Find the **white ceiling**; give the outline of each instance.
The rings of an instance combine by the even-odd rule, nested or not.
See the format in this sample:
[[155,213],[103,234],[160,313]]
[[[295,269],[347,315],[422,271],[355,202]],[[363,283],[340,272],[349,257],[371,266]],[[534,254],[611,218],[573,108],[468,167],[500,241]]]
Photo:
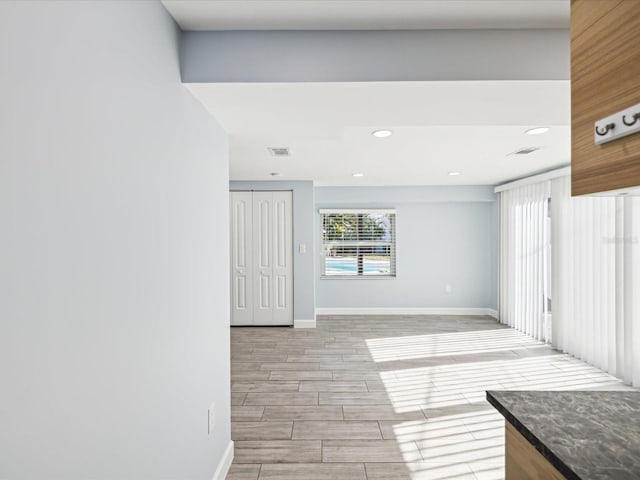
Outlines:
[[384,30],[407,29],[466,29],[569,28],[569,0],[316,0],[162,0],[165,6],[183,30]]
[[[243,84],[192,84],[186,85],[204,104],[230,135],[231,180],[271,180],[270,172],[282,172],[281,180],[313,180],[322,185],[441,185],[496,184],[532,173],[568,164],[570,157],[570,102],[568,81],[497,81],[493,82],[414,82]],[[290,146],[292,156],[288,158],[274,158],[266,148],[271,146]],[[536,136],[525,135],[525,129],[541,125],[552,127],[549,133]],[[507,155],[525,145],[543,148],[527,156]],[[395,133],[384,140],[373,137],[370,133],[377,128],[391,128]],[[446,174],[451,171],[461,171],[462,175],[453,177]],[[365,173],[363,178],[351,177],[356,172]]]

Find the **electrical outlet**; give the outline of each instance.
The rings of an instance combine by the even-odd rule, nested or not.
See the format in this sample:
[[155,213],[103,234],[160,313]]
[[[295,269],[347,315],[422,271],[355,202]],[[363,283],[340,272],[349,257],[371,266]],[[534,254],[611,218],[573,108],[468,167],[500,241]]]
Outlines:
[[214,429],[215,425],[215,403],[212,403],[209,408],[208,411],[208,433],[209,435],[213,434]]
[[306,248],[306,244],[304,243],[300,243],[299,246],[299,253],[301,254],[305,254],[307,250]]
[[448,283],[445,287],[445,291],[448,295],[449,294],[452,292],[452,286],[449,284]]

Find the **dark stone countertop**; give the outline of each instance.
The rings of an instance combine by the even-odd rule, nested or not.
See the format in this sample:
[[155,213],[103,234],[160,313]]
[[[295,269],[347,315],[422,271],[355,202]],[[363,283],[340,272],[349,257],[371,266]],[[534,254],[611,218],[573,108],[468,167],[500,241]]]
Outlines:
[[568,479],[595,480],[640,480],[640,391],[487,391],[487,400],[553,465]]

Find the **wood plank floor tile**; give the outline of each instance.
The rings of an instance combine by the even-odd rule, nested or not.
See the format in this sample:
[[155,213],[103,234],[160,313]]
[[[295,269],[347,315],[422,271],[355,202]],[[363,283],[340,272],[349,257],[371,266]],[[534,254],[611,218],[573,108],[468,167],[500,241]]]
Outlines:
[[261,369],[262,362],[254,362],[242,361],[244,362],[236,361],[231,362],[231,373],[252,372],[256,371]]
[[364,381],[345,382],[336,381],[301,381],[299,385],[299,391],[302,392],[368,392],[367,385]]
[[366,439],[382,439],[382,437],[378,422],[374,421],[296,421],[294,424],[292,439],[319,439],[323,440],[334,439],[349,439],[353,440]]
[[505,465],[503,464],[490,463],[476,462],[472,462],[468,464],[472,470],[475,476],[476,480],[486,480],[505,479]]
[[231,406],[231,421],[261,421],[265,408],[264,406]]
[[249,353],[251,352],[236,353],[232,354],[231,360],[234,362],[245,362],[249,361],[254,362],[285,362],[288,354],[285,352],[273,352],[263,353]]
[[343,410],[341,406],[268,406],[264,408],[263,420],[343,420]]
[[393,406],[383,405],[369,405],[365,406],[359,405],[345,405],[343,408],[345,420],[422,420],[425,418],[421,410],[419,409],[411,411],[396,411]]
[[303,393],[295,392],[286,392],[284,393],[247,393],[243,403],[247,405],[318,405],[318,393],[308,392]]
[[275,350],[289,354],[304,355],[309,347],[303,345],[297,344],[277,344]]
[[289,362],[281,362],[277,363],[264,363],[260,364],[260,370],[277,371],[309,371],[318,370],[320,364],[317,362],[305,362],[301,363]]
[[401,462],[423,460],[420,451],[414,442],[400,443],[394,440],[324,440],[322,450],[323,461],[326,462]]
[[460,435],[435,439],[420,440],[416,442],[424,460],[429,462],[464,463],[476,462],[495,463],[502,463],[504,460],[504,435],[497,436],[499,437],[476,439],[471,434],[467,435]]
[[463,435],[466,440],[472,439],[464,420],[460,419],[451,419],[447,420],[389,421],[378,421],[384,439],[392,440],[395,439],[402,441],[408,440],[413,441],[432,439],[439,439],[444,444],[458,441],[460,435]]
[[[367,476],[368,480],[470,480],[477,480],[468,464],[444,464],[420,462],[407,462],[405,463],[369,463],[365,464]],[[491,477],[496,480],[505,477]]]
[[364,362],[373,363],[373,360],[371,356],[367,354],[358,354],[354,355],[343,355],[341,359],[345,362]]
[[239,464],[246,463],[312,463],[321,461],[322,442],[317,440],[268,440],[264,441],[236,441],[234,447],[234,462]]
[[291,381],[314,380],[332,380],[333,376],[331,371],[318,371],[271,371],[271,372],[268,378],[273,381]]
[[387,388],[384,383],[380,380],[367,380],[365,381],[367,388],[367,390],[371,392],[377,391],[381,391],[386,392]]
[[293,421],[265,421],[263,422],[232,422],[231,431],[231,436],[232,440],[283,440],[292,438]]
[[276,344],[266,345],[260,344],[262,345],[253,345],[251,351],[253,353],[262,353],[266,354],[271,353],[304,353],[305,347],[301,346],[285,344]]
[[391,401],[388,395],[384,392],[349,393],[335,392],[320,392],[319,397],[319,405],[391,405]]
[[356,349],[352,348],[332,349],[328,352],[326,348],[308,348],[304,350],[306,355],[324,355],[328,353],[339,355],[352,355],[356,354]]
[[270,372],[266,371],[245,371],[241,372],[231,372],[231,382],[239,382],[264,381],[269,380]]
[[360,347],[365,346],[362,341],[352,342],[333,341],[329,342],[325,342],[324,347],[326,351],[342,350],[356,348]]
[[411,472],[408,468],[406,463],[400,462],[395,463],[369,463],[365,464],[365,467],[368,480],[413,480]]
[[232,464],[228,473],[224,480],[257,480],[261,465],[242,464]]
[[235,382],[231,384],[231,392],[259,392],[272,393],[293,392],[297,392],[299,389],[299,382],[295,381],[288,382],[268,381],[258,381],[254,382]]
[[331,362],[339,361],[341,359],[341,355],[333,355],[329,354],[323,355],[292,355],[288,355],[286,360],[287,362],[308,363]]
[[[318,363],[318,369],[321,370],[340,371],[355,372],[362,371],[367,372],[371,372],[372,368],[372,365],[364,362],[344,362],[340,360],[330,362],[322,362]],[[299,364],[302,365],[309,365],[307,364]]]
[[365,381],[370,380],[375,381],[379,381],[380,377],[379,373],[365,370],[361,370],[357,371],[333,371],[333,381]]
[[231,404],[232,406],[236,406],[243,405],[245,399],[247,395],[247,393],[243,392],[232,392],[231,395]]
[[263,464],[259,479],[262,480],[366,480],[366,475],[363,463],[325,464]]
[[463,415],[467,416],[476,413],[482,415],[486,414],[488,412],[495,412],[495,408],[485,400],[475,404],[462,404],[436,408],[423,408],[423,412],[427,419],[438,419],[444,417],[459,416]]

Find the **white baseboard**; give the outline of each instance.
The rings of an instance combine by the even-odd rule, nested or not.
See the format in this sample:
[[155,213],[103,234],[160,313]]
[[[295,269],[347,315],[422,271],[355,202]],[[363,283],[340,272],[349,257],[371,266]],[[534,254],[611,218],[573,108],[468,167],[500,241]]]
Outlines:
[[225,480],[227,474],[230,468],[233,461],[234,455],[234,442],[230,441],[221,460],[220,461],[212,478],[212,480]]
[[488,315],[497,318],[497,310],[486,308],[426,308],[422,307],[414,308],[368,308],[316,308],[316,315]]
[[307,320],[298,320],[294,319],[294,328],[316,328],[316,321],[315,319]]

